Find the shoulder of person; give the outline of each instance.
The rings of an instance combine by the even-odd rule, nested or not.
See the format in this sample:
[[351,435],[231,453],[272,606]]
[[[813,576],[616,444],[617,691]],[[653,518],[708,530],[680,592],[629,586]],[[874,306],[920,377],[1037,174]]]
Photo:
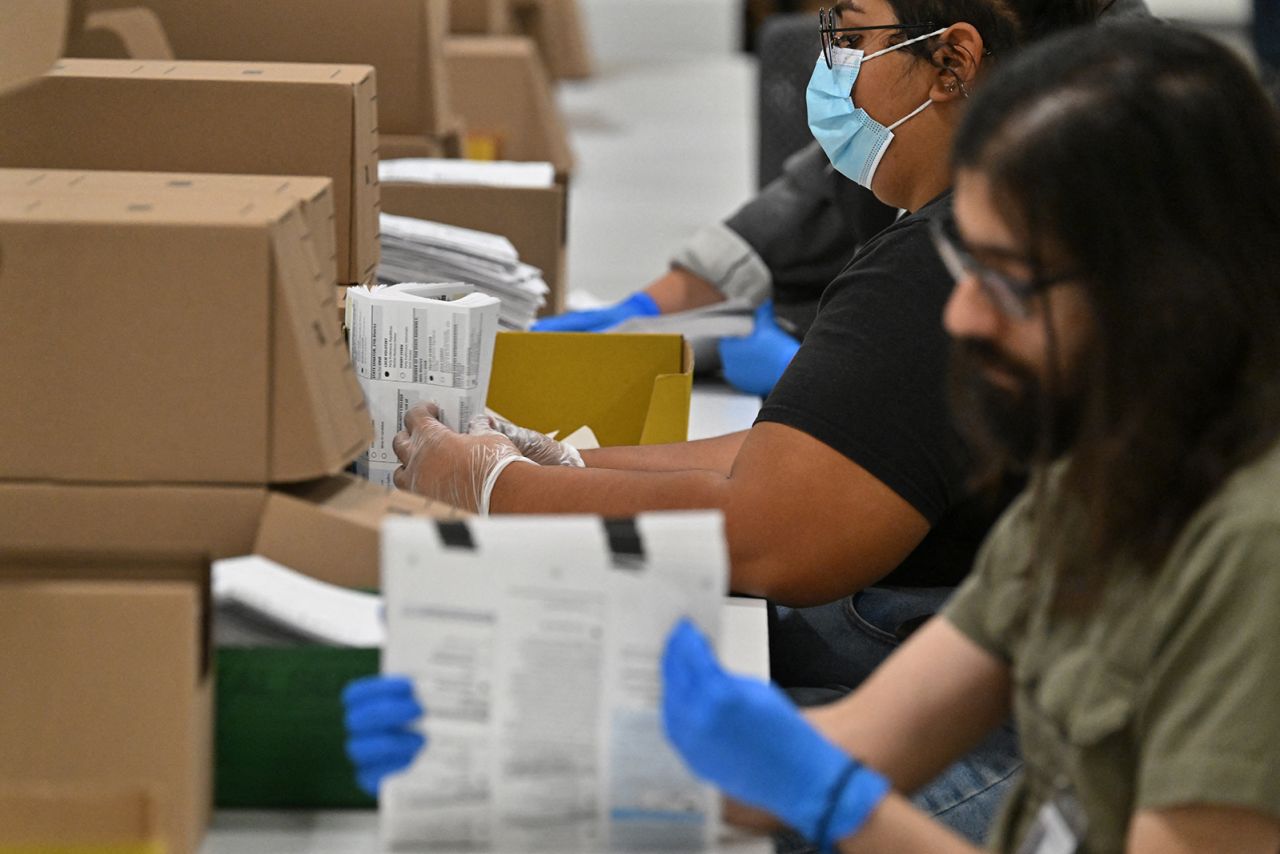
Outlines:
[[916,212],[905,215],[865,243],[834,281],[824,296],[824,302],[845,287],[860,282],[865,284],[879,281],[889,285],[912,283],[922,285],[922,278],[943,288],[942,294],[948,294],[953,284],[933,246],[930,230],[930,221],[950,210],[950,192]]

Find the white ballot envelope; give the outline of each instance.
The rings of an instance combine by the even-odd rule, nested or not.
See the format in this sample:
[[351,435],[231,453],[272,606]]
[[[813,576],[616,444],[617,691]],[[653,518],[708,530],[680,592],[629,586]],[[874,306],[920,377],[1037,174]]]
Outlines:
[[720,513],[657,513],[615,523],[595,517],[502,517],[449,522],[391,518],[382,528],[382,574],[388,633],[382,671],[410,677],[427,712],[421,726],[429,742],[411,769],[388,780],[381,792],[381,828],[387,847],[572,852],[705,850],[715,844],[720,828],[718,796],[691,775],[665,738],[661,718],[661,656],[669,631],[682,616],[690,617],[713,641],[719,637],[728,564]]
[[469,285],[408,283],[403,285],[348,288],[346,318],[353,366],[367,402],[374,429],[374,439],[365,454],[357,461],[357,472],[369,480],[389,486],[398,463],[392,445],[395,435],[402,429],[406,412],[418,403],[437,403],[442,421],[454,431],[464,432],[473,418],[483,413],[492,367],[498,323],[499,301]]

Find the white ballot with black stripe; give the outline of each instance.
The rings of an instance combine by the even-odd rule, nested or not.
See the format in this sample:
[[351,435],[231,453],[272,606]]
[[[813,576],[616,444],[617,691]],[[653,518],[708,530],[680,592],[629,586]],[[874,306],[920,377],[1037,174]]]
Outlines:
[[382,528],[382,573],[388,633],[382,671],[411,677],[427,713],[421,725],[429,743],[412,768],[384,784],[381,795],[383,837],[390,848],[475,846],[481,850],[582,852],[700,850],[714,845],[720,830],[717,796],[691,776],[665,739],[661,718],[661,654],[669,631],[680,617],[689,616],[711,639],[717,639],[728,576],[722,517],[718,512],[652,514],[617,522],[591,517],[506,517],[446,523],[406,519],[389,519]]

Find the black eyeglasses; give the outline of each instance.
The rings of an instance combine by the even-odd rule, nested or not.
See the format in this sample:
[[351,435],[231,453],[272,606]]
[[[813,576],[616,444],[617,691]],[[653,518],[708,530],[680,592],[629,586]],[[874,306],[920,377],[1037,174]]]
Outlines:
[[1035,275],[1030,281],[1018,280],[977,260],[959,235],[952,218],[930,220],[930,231],[935,248],[949,273],[957,283],[970,276],[976,279],[989,299],[1007,316],[1024,321],[1031,315],[1031,301],[1034,296],[1056,286],[1078,278],[1076,273],[1066,273],[1050,276]]
[[819,29],[822,45],[823,56],[829,69],[833,67],[833,48],[838,47],[847,47],[856,49],[856,44],[839,43],[852,37],[839,35],[881,30],[917,31],[937,28],[934,23],[881,25],[856,27],[838,27],[839,15],[833,10],[822,8],[819,12]]

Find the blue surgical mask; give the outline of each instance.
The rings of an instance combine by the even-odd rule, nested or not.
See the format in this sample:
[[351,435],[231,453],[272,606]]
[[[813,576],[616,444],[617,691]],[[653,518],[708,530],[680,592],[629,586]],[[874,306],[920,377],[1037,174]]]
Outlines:
[[945,32],[944,28],[868,55],[860,50],[832,47],[832,67],[828,68],[824,57],[819,55],[807,92],[807,104],[810,129],[833,165],[839,172],[865,188],[870,189],[877,169],[894,136],[894,130],[929,107],[933,101],[927,100],[913,111],[887,128],[853,103],[852,92],[862,64],[876,58]]

